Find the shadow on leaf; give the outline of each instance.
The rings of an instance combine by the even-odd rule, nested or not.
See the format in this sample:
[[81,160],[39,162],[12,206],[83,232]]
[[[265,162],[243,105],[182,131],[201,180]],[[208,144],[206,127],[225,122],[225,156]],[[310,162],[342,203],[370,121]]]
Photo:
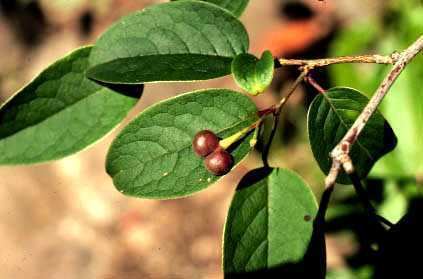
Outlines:
[[100,85],[120,94],[130,97],[138,99],[141,98],[144,91],[144,84],[137,85],[119,84],[111,84],[93,80],[95,82]]

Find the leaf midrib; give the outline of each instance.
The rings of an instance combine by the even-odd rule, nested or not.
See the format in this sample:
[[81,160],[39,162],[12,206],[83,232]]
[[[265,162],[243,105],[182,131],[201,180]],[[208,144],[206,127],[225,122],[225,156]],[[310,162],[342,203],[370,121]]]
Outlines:
[[232,59],[235,57],[233,56],[226,56],[217,54],[213,54],[193,53],[158,53],[156,54],[140,55],[136,55],[132,56],[122,57],[115,59],[109,60],[105,62],[93,66],[89,69],[92,69],[108,63],[113,63],[117,61],[130,59],[137,58],[149,58],[157,56],[182,56],[180,57],[187,56],[191,56],[208,57],[219,58]]
[[23,128],[4,138],[0,138],[0,141],[6,140],[10,138],[14,137],[23,132],[34,127],[42,124],[47,121],[51,118],[56,116],[66,110],[70,109],[89,98],[100,93],[102,91],[108,89],[103,88],[99,88],[99,89],[88,95],[87,95],[73,103],[64,107],[57,111],[53,114],[48,115],[47,117],[37,122],[27,126]]

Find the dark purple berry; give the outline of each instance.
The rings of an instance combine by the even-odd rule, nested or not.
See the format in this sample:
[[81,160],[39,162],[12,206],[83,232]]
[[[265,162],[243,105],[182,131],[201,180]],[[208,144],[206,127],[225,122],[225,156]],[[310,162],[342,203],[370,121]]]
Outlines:
[[223,149],[220,148],[215,151],[209,155],[208,155],[204,161],[204,164],[207,170],[211,173],[216,176],[221,176],[227,174],[231,169],[233,165],[233,161],[232,157],[229,152]]
[[193,149],[196,154],[201,157],[205,157],[210,154],[214,151],[219,147],[219,139],[212,131],[206,130],[204,130],[197,133],[194,138],[192,144]]

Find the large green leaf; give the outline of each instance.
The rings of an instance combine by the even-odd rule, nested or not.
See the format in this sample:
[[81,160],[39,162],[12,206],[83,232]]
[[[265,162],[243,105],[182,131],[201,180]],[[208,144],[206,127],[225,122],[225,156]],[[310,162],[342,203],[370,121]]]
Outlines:
[[[102,137],[119,123],[136,103],[138,98],[131,97],[129,91],[117,92],[98,85],[86,78],[85,73],[92,47],[86,47],[75,51],[52,65],[0,107],[0,164],[24,164],[42,162],[61,158],[81,150]],[[140,95],[140,91],[133,95]]]
[[[243,13],[249,2],[249,0],[198,0],[201,1],[208,2],[220,6],[225,9],[231,12],[236,16],[239,17]],[[176,0],[171,0],[174,1],[178,1]]]
[[[249,173],[243,178],[238,187],[229,210],[224,233],[224,255],[223,262],[225,277],[230,278],[298,278],[302,277],[289,277],[285,274],[298,275],[305,274],[307,270],[301,270],[304,266],[305,259],[311,250],[314,229],[313,220],[317,215],[317,204],[310,189],[299,176],[292,172],[284,169],[259,169]],[[319,257],[315,254],[314,262],[319,262]],[[278,277],[265,277],[272,274],[278,275]],[[314,273],[314,278],[321,278],[318,274]],[[324,251],[320,251],[319,255],[324,255]]]
[[[329,155],[332,150],[340,141],[369,101],[369,99],[354,89],[342,87],[337,87],[329,90],[324,94],[320,94],[311,104],[308,114],[308,128],[309,138],[314,156],[323,172],[327,174],[331,168],[332,161]],[[395,134],[388,123],[380,113],[376,112],[370,119],[357,141],[351,148],[350,155],[355,167],[357,174],[361,177],[365,177],[369,172],[376,161],[381,157],[395,148],[397,142]],[[338,183],[349,184],[350,180],[344,172],[338,178]]]
[[241,88],[245,90],[249,93],[253,95],[257,95],[265,90],[271,83],[273,78],[274,70],[274,60],[272,55],[269,51],[265,51],[260,59],[250,54],[241,54],[234,58],[232,65],[232,73],[236,82]]
[[132,84],[160,81],[189,81],[210,79],[230,74],[232,58],[248,50],[248,36],[242,23],[230,13],[215,5],[199,1],[177,1],[152,6],[123,18],[100,37],[95,46],[90,62],[92,67],[88,73],[90,78],[109,83]]
[[[219,178],[212,175],[204,168],[202,158],[197,157],[192,150],[192,140],[197,132],[206,129],[212,130],[221,138],[227,137],[252,124],[258,119],[257,110],[253,102],[247,96],[228,90],[209,89],[185,94],[157,104],[144,111],[131,123],[124,129],[111,146],[107,159],[107,171],[113,178],[115,186],[126,195],[148,198],[175,198],[189,195],[205,188]],[[245,157],[250,150],[249,141],[251,134],[230,150],[236,164]]]

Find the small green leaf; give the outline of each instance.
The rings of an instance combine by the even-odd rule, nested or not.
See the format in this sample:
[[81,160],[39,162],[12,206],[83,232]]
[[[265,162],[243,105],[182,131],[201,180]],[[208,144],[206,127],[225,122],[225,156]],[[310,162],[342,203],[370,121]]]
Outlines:
[[95,46],[90,60],[92,68],[88,72],[89,77],[102,82],[124,84],[138,84],[147,82],[166,81],[190,81],[210,79],[230,74],[231,70],[231,62],[236,55],[247,52],[249,43],[248,36],[242,23],[230,13],[214,4],[198,1],[177,1],[152,6],[123,18],[100,37]]
[[233,60],[232,65],[232,72],[235,80],[238,85],[243,89],[249,93],[253,95],[257,95],[265,90],[271,83],[273,78],[274,70],[274,60],[272,55],[269,51],[265,51],[260,59],[258,59],[254,56],[250,54],[240,54]]
[[[283,278],[286,273],[302,272],[300,266],[304,267],[305,257],[311,252],[310,248],[314,233],[313,220],[317,215],[317,204],[313,194],[310,189],[297,174],[285,169],[258,169],[247,174],[240,182],[230,207],[226,223],[224,237],[224,252],[223,265],[226,278]],[[259,277],[258,275],[270,275],[273,270],[279,277]],[[319,255],[323,257],[324,253],[320,250]],[[317,254],[313,261],[318,262]],[[315,273],[315,278],[321,278]],[[301,278],[299,277],[289,277],[285,278]]]
[[81,150],[102,137],[117,125],[137,102],[137,98],[141,92],[130,92],[125,89],[121,92],[100,86],[84,77],[88,62],[88,58],[91,52],[92,47],[86,47],[75,51],[52,65],[0,107],[0,164],[7,165],[37,163],[61,158]]
[[[309,138],[314,156],[323,172],[327,174],[331,168],[332,161],[329,155],[333,148],[338,144],[367,104],[369,99],[354,89],[342,87],[337,87],[329,90],[324,94],[320,94],[312,103],[309,109],[308,116],[308,128]],[[394,149],[397,143],[396,137],[392,129],[388,123],[380,113],[376,112],[370,119],[357,141],[351,148],[350,155],[358,175],[362,178],[366,177],[374,164],[377,160]],[[342,173],[338,178],[337,183],[349,184],[350,180],[346,174]]]
[[[243,13],[249,2],[249,0],[199,0],[197,1],[202,1],[212,3],[221,7],[229,11],[238,17]],[[174,1],[179,1],[177,0],[171,0]]]
[[[214,131],[220,138],[225,138],[253,124],[258,119],[257,110],[254,104],[248,97],[237,92],[221,89],[210,89],[188,93],[152,106],[143,112],[121,132],[112,145],[107,156],[107,171],[113,179],[115,186],[124,194],[138,197],[159,199],[183,197],[204,189],[219,179],[211,174],[203,167],[203,159],[196,156],[192,149],[192,141],[196,133],[202,130],[207,129]],[[250,150],[249,141],[251,134],[229,150],[234,158],[235,163],[239,163],[247,154]]]

